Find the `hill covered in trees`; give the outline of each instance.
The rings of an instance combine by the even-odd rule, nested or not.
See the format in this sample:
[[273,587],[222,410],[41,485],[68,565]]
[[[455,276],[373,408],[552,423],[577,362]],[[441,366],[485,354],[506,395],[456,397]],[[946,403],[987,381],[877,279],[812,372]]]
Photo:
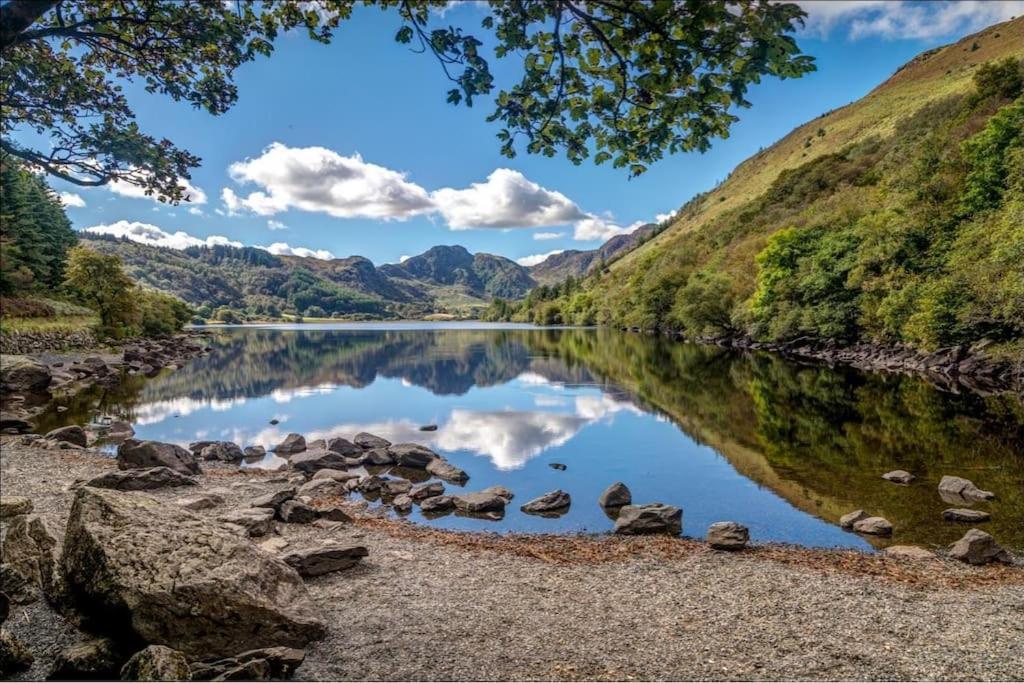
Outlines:
[[920,54],[863,99],[812,120],[739,165],[723,184],[685,205],[665,231],[587,279],[549,288],[546,296],[533,295],[524,305],[503,304],[491,317],[604,324],[679,332],[691,337],[740,336],[766,340],[812,339],[909,345],[925,349],[989,340],[993,348],[1019,354],[1024,329],[1024,17],[988,28],[954,44]]

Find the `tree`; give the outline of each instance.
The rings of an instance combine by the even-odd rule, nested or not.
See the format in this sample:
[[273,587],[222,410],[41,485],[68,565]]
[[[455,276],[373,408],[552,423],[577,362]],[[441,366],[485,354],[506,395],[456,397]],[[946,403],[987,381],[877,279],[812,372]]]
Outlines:
[[134,284],[124,271],[120,257],[104,255],[83,246],[77,246],[70,250],[66,271],[66,286],[81,302],[97,311],[100,317],[100,333],[119,338],[134,333],[140,315],[133,294]]
[[[759,0],[521,0],[489,4],[480,27],[494,36],[493,53],[497,59],[522,58],[518,83],[495,94],[495,108],[487,119],[503,125],[497,134],[504,154],[512,158],[521,139],[527,152],[552,156],[560,150],[577,165],[592,155],[595,163],[611,162],[635,175],[668,152],[708,149],[713,138],[725,136],[736,119],[734,107],[747,107],[746,89],[764,76],[797,77],[815,68],[789,35],[805,16],[797,5]],[[188,200],[183,180],[201,160],[168,140],[142,133],[115,77],[142,81],[146,89],[218,115],[228,110],[238,98],[233,76],[238,66],[270,53],[279,34],[297,28],[318,42],[329,42],[335,29],[352,15],[354,0],[279,0],[274,3],[160,0],[7,0],[0,27],[0,99],[5,103],[0,142],[4,150],[74,184],[93,186],[118,181],[136,185],[163,201]],[[459,26],[434,27],[446,0],[363,0],[362,4],[395,11],[400,25],[395,40],[434,55],[454,86],[446,93],[449,103],[471,106],[478,97],[492,95],[497,87],[479,39]],[[17,130],[48,136],[53,145],[44,150],[10,137]]]

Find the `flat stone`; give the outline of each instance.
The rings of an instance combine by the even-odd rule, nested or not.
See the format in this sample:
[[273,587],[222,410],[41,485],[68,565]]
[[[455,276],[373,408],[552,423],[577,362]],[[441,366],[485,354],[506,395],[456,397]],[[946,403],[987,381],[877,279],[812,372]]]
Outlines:
[[274,518],[275,514],[273,509],[257,507],[255,508],[240,508],[222,513],[217,519],[223,522],[241,527],[249,536],[254,537],[264,536],[273,529]]
[[287,553],[281,559],[298,572],[300,576],[311,577],[346,569],[352,567],[369,553],[364,546],[333,544]]
[[453,496],[452,501],[456,509],[465,512],[473,513],[494,512],[503,512],[507,501],[502,497],[494,493],[489,493],[483,491],[460,494]]
[[271,509],[276,511],[283,503],[294,498],[297,492],[294,487],[289,487],[262,495],[254,499],[250,503],[250,507]]
[[298,496],[307,496],[311,498],[322,497],[331,497],[346,496],[348,492],[343,481],[327,478],[322,478],[318,479],[314,478],[300,486],[297,492]]
[[749,543],[749,531],[747,527],[734,521],[723,521],[711,524],[707,531],[706,540],[713,549],[730,551],[743,549]]
[[559,516],[567,511],[571,504],[571,498],[569,494],[562,490],[555,490],[546,493],[528,502],[521,506],[521,511],[527,514],[540,515],[554,515]]
[[307,450],[291,457],[290,462],[291,467],[308,475],[311,475],[322,469],[340,469],[345,467],[345,456],[328,450]]
[[973,565],[983,565],[991,562],[1012,563],[1013,559],[1009,552],[1002,548],[991,535],[978,529],[970,529],[962,538],[950,546],[949,555],[954,559]]
[[893,470],[882,475],[882,478],[892,482],[905,485],[911,483],[915,478],[915,476],[909,472],[902,470]]
[[330,506],[328,507],[316,507],[315,509],[318,519],[333,522],[339,522],[348,523],[352,521],[351,516],[341,508],[336,506]]
[[920,561],[927,560],[937,560],[936,555],[927,549],[916,546],[902,545],[895,545],[885,548],[882,552],[883,555],[894,558]]
[[319,470],[312,476],[312,480],[328,479],[340,482],[345,482],[351,479],[358,480],[361,476],[360,474],[339,469],[324,468]]
[[444,485],[440,482],[431,481],[414,485],[409,492],[409,497],[415,501],[418,501],[427,498],[441,495],[445,492]]
[[844,529],[852,529],[855,523],[869,517],[864,510],[859,509],[844,515],[840,518],[840,526]]
[[150,467],[152,468],[121,470],[110,472],[96,477],[86,482],[86,486],[124,491],[140,491],[174,487],[193,486],[198,484],[196,479],[168,467]]
[[675,536],[681,534],[683,513],[681,509],[674,506],[656,503],[657,504],[631,505],[623,506],[614,524],[614,533],[627,535],[650,534],[666,534]]
[[362,432],[354,436],[352,441],[357,445],[364,449],[386,448],[391,445],[391,442],[378,436],[366,432]]
[[989,512],[964,508],[951,508],[943,511],[942,515],[945,520],[951,521],[972,523],[990,521],[991,515]]
[[631,504],[632,502],[631,492],[625,484],[621,482],[616,482],[603,491],[598,500],[600,507],[605,508],[616,508]]
[[854,522],[853,527],[854,531],[862,534],[884,536],[891,536],[893,528],[889,521],[881,517],[868,517]]
[[469,479],[468,475],[465,471],[441,458],[430,461],[426,467],[426,471],[438,478],[448,482],[460,485],[464,485]]

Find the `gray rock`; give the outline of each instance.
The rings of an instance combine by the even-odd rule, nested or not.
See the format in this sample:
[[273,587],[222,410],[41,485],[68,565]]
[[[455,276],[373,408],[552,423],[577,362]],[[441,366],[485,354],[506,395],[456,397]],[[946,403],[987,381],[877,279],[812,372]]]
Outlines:
[[318,471],[311,477],[313,481],[327,479],[337,481],[342,483],[352,479],[358,480],[362,475],[356,473],[338,469],[325,468]]
[[411,497],[405,494],[400,494],[394,498],[391,504],[393,508],[397,513],[404,514],[411,512],[413,504],[413,501]]
[[0,679],[10,680],[14,674],[29,669],[34,662],[34,658],[30,650],[17,638],[5,630],[0,629]]
[[94,626],[121,633],[130,632],[143,643],[159,643],[181,651],[193,659],[231,655],[238,651],[239,634],[245,633],[245,643],[259,647],[282,645],[303,647],[327,632],[300,578],[292,569],[225,529],[193,514],[144,495],[83,487],[77,491],[69,518],[62,556],[62,571],[70,599]]
[[953,496],[957,496],[966,500],[990,500],[996,497],[994,493],[980,489],[971,481],[963,478],[952,476],[943,476],[938,487],[940,494],[945,494]]
[[414,485],[409,492],[409,496],[412,500],[417,501],[427,498],[439,496],[444,493],[444,486],[441,482],[430,481]]
[[307,496],[312,498],[321,497],[327,497],[344,496],[348,493],[343,481],[327,478],[322,478],[318,479],[314,478],[300,486],[296,495]]
[[259,496],[250,502],[250,506],[254,508],[264,508],[276,511],[283,503],[294,498],[297,492],[293,486]]
[[18,496],[0,496],[0,520],[5,521],[14,516],[30,514],[33,510],[33,504],[32,500],[26,497]]
[[352,517],[341,508],[336,506],[330,506],[328,507],[319,507],[315,508],[318,519],[334,522],[339,522],[348,523],[352,521]]
[[364,449],[385,448],[391,445],[391,442],[372,434],[365,432],[361,432],[352,439],[354,443]]
[[310,506],[302,502],[295,500],[288,500],[281,504],[278,513],[282,521],[292,524],[307,524],[313,522],[317,517],[316,511]]
[[972,523],[989,521],[991,518],[991,514],[985,511],[962,508],[952,508],[944,510],[942,514],[943,518],[949,521],[964,522]]
[[304,662],[305,652],[298,649],[283,647],[271,647],[245,652],[232,657],[219,660],[191,663],[192,680],[290,680],[295,670]]
[[433,432],[438,430],[438,425],[434,424],[430,424],[428,425],[424,425],[419,428],[419,431],[424,432]]
[[150,467],[152,468],[122,470],[114,471],[98,476],[87,482],[85,486],[126,491],[140,491],[171,487],[194,486],[198,484],[196,479],[168,467]]
[[454,507],[454,503],[451,496],[447,495],[438,495],[421,500],[419,504],[422,512],[426,514],[442,514],[451,511]]
[[452,501],[456,509],[468,513],[503,512],[507,502],[505,498],[494,493],[481,491],[477,492],[464,493],[453,496]]
[[382,478],[381,485],[381,489],[382,495],[386,495],[393,496],[407,493],[412,489],[412,484],[409,480],[400,478]]
[[53,594],[54,576],[54,549],[56,541],[46,528],[45,524],[39,516],[18,515],[7,519],[2,542],[0,546],[0,563],[4,567],[2,586],[3,591],[16,603],[32,602],[39,597],[39,591],[48,596]]
[[0,366],[0,390],[7,392],[39,392],[47,389],[51,383],[52,377],[51,369],[32,358],[21,356],[5,356],[4,361]]
[[124,656],[114,641],[108,638],[96,638],[64,648],[56,655],[48,680],[113,680],[118,677],[121,666],[124,661]]
[[71,443],[84,448],[87,446],[88,438],[84,429],[77,425],[71,425],[55,429],[47,433],[44,438],[51,441],[62,441]]
[[296,570],[300,576],[311,577],[345,569],[352,567],[368,554],[367,549],[363,546],[332,544],[304,550],[294,551],[286,554],[282,557],[283,561]]
[[682,528],[682,510],[678,507],[658,503],[654,504],[634,505],[623,506],[614,524],[614,533],[628,535],[651,534],[659,534],[680,535]]
[[892,482],[905,485],[911,483],[916,477],[912,474],[903,470],[893,470],[895,471],[888,472],[882,475],[882,478]]
[[631,493],[627,486],[621,482],[616,482],[609,486],[600,496],[598,500],[599,505],[603,508],[618,508],[632,503]]
[[881,517],[867,517],[859,520],[853,523],[853,530],[862,534],[884,536],[891,536],[893,529],[892,524],[887,520]]
[[438,458],[427,464],[426,471],[442,480],[459,485],[464,485],[469,479],[468,474],[463,470],[450,463],[442,458]]
[[549,466],[553,469],[561,471],[565,471],[567,468],[566,464],[560,463],[549,463]]
[[978,529],[970,529],[962,538],[950,546],[949,551],[950,557],[973,565],[983,565],[991,562],[1012,563],[1012,555],[998,544],[991,535]]
[[202,460],[209,461],[238,462],[244,459],[244,454],[241,448],[235,443],[222,441],[211,444],[202,449],[199,456]]
[[16,434],[27,434],[32,432],[32,424],[22,416],[4,411],[0,413],[0,432]]
[[424,469],[431,461],[440,457],[439,455],[428,448],[414,443],[402,443],[390,446],[388,449],[399,465],[405,467],[416,469]]
[[135,431],[132,425],[128,421],[119,420],[111,423],[108,427],[104,437],[110,440],[122,441],[131,438],[135,435]]
[[508,503],[514,499],[514,493],[506,487],[499,485],[495,485],[482,490],[482,492],[496,495],[504,499]]
[[240,527],[251,537],[258,537],[263,536],[270,532],[273,528],[275,513],[274,509],[258,507],[256,508],[240,508],[224,512],[217,517],[220,521]]
[[733,521],[715,522],[708,527],[706,538],[708,543],[712,548],[720,550],[739,550],[745,548],[749,540],[749,530],[745,526]]
[[245,459],[252,460],[261,459],[266,456],[267,450],[261,445],[252,445],[243,449],[243,455]]
[[355,456],[361,454],[362,450],[360,447],[344,438],[335,437],[326,440],[326,450],[332,451],[347,456]]
[[538,515],[564,514],[568,509],[571,504],[571,498],[569,494],[562,490],[556,490],[544,494],[522,505],[520,509],[523,513]]
[[277,455],[284,456],[300,453],[307,450],[305,438],[301,435],[296,433],[290,433],[284,440],[273,449]]
[[194,511],[199,511],[211,509],[223,505],[225,501],[224,497],[218,494],[210,493],[205,493],[183,498],[176,501],[177,505],[187,510]]
[[193,680],[187,659],[183,653],[162,645],[151,645],[135,653],[124,665],[120,671],[121,679],[127,681],[184,681]]
[[844,529],[852,529],[855,523],[868,518],[867,513],[860,509],[859,509],[844,515],[840,518],[840,526]]
[[378,466],[386,466],[396,464],[396,460],[387,448],[376,448],[368,451],[362,456],[361,461],[363,465]]
[[195,457],[188,451],[176,445],[154,441],[140,441],[133,439],[128,439],[118,446],[117,453],[118,467],[123,470],[139,468],[168,467],[186,475],[201,473],[200,467]]
[[306,474],[311,475],[317,471],[323,469],[339,469],[345,467],[345,456],[331,451],[323,450],[308,450],[291,457],[290,460],[291,467]]
[[357,486],[358,490],[363,493],[368,493],[379,492],[383,485],[384,479],[378,475],[368,475],[363,477],[358,481]]
[[937,558],[934,553],[924,548],[915,546],[899,545],[886,547],[882,552],[886,556],[900,559],[915,560],[936,560]]
[[327,444],[326,439],[316,439],[307,443],[307,449],[311,449],[326,450]]

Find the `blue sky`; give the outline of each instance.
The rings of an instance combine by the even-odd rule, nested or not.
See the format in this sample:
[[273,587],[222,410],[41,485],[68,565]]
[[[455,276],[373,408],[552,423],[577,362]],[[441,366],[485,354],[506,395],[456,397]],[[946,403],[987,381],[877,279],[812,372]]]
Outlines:
[[[222,242],[270,247],[273,252],[325,256],[365,255],[380,266],[439,244],[458,244],[530,263],[555,250],[592,248],[613,235],[666,214],[725,177],[735,165],[805,121],[861,97],[920,51],[951,41],[991,23],[1024,13],[1024,2],[866,2],[805,2],[809,25],[796,37],[805,53],[815,56],[819,71],[797,80],[767,80],[750,91],[753,107],[742,111],[729,139],[716,141],[709,153],[677,154],[653,165],[647,173],[633,180],[611,166],[573,165],[562,157],[501,157],[486,98],[471,109],[447,105],[444,97],[449,85],[435,60],[393,42],[398,17],[375,9],[357,11],[326,47],[295,33],[280,37],[273,56],[243,66],[236,75],[240,101],[226,114],[217,118],[127,84],[126,91],[144,131],[169,138],[203,158],[189,182],[193,203],[170,207],[141,196],[130,187],[81,188],[53,179],[50,184],[64,194],[69,216],[77,229],[90,228],[169,246]],[[439,20],[476,29],[484,12],[474,3],[457,3]],[[500,80],[515,72],[515,62],[490,60]]]

